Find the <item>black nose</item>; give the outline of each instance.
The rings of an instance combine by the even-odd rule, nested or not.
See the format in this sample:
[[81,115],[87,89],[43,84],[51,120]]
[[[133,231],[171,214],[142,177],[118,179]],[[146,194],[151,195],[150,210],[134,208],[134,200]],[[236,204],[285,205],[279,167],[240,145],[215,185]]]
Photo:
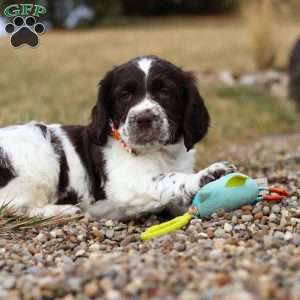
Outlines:
[[155,116],[151,111],[147,111],[146,109],[146,111],[139,113],[136,117],[136,122],[139,128],[142,129],[147,129],[151,127],[153,122],[155,118]]

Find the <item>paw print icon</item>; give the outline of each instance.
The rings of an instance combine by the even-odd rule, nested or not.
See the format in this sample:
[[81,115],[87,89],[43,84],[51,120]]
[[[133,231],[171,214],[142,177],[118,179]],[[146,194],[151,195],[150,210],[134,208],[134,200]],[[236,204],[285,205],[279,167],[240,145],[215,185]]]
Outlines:
[[27,45],[31,47],[37,47],[39,43],[39,35],[44,33],[46,27],[41,23],[36,22],[36,19],[32,16],[28,16],[24,18],[20,16],[16,16],[11,23],[9,23],[5,26],[5,30],[10,36],[11,45],[16,48],[17,48],[23,45]]

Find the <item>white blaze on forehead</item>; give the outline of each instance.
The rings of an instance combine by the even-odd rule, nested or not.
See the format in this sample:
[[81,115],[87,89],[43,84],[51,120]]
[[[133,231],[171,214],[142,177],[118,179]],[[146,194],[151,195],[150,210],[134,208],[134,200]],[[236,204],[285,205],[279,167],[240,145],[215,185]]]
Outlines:
[[152,59],[148,58],[143,58],[139,60],[138,63],[139,68],[145,73],[145,76],[146,78],[148,74],[151,67],[152,61]]

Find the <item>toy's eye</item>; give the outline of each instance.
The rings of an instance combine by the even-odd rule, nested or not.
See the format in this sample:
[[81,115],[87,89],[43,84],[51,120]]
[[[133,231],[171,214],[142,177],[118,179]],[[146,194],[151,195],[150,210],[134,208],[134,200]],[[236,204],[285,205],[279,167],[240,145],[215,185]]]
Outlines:
[[247,176],[243,175],[236,175],[232,177],[231,177],[227,182],[225,186],[226,187],[233,187],[244,186],[246,181],[248,178]]

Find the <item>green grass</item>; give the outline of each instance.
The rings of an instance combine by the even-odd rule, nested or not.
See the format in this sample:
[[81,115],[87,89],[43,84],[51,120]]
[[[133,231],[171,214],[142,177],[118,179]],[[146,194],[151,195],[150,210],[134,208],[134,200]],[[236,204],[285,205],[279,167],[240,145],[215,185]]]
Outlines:
[[[202,167],[209,163],[213,162],[214,157],[211,154],[223,149],[234,143],[253,142],[257,138],[262,136],[294,132],[299,131],[299,114],[296,113],[293,104],[286,99],[280,99],[273,97],[265,91],[254,87],[239,86],[233,87],[223,86],[219,86],[214,88],[211,87],[204,90],[205,97],[211,116],[211,125],[209,133],[203,144],[198,147],[201,154],[199,157],[198,165]],[[203,151],[208,147],[210,151]]]

